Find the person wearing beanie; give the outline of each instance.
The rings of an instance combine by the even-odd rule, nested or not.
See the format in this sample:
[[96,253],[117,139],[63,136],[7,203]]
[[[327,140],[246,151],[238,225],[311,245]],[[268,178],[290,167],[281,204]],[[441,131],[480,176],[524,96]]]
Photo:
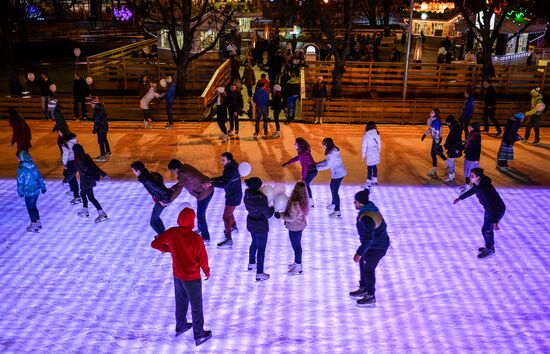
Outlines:
[[454,204],[471,196],[476,194],[480,203],[484,208],[484,223],[481,231],[485,241],[485,247],[480,247],[479,250],[478,258],[483,259],[495,253],[494,242],[494,231],[500,230],[499,223],[504,215],[506,207],[499,194],[494,187],[490,178],[484,174],[483,168],[475,168],[471,170],[470,179],[472,183],[472,188],[462,193],[459,197],[454,200]]
[[535,89],[531,90],[531,99],[530,110],[524,113],[525,117],[529,117],[525,132],[524,141],[528,141],[530,134],[532,128],[534,128],[535,136],[534,144],[538,144],[540,141],[540,131],[539,127],[545,107],[543,102],[543,98],[539,91],[540,87]]
[[[205,274],[205,281],[209,279],[211,274],[205,245],[200,235],[192,231],[194,227],[195,213],[192,208],[185,208],[179,212],[177,222],[178,226],[169,229],[163,232],[151,242],[151,247],[162,252],[169,252],[172,258],[175,298],[176,338],[192,328],[196,346],[200,345],[212,337],[212,332],[204,329],[202,286],[200,270]],[[190,303],[191,307],[192,323],[187,322],[187,314]]]
[[93,133],[97,134],[99,149],[100,147],[100,155],[96,159],[97,162],[103,162],[107,161],[107,156],[110,156],[111,154],[110,146],[107,138],[107,134],[109,129],[108,124],[108,118],[103,103],[96,97],[90,101],[93,111],[94,126],[93,127]]
[[248,271],[256,269],[256,281],[262,281],[269,279],[270,275],[264,272],[264,261],[269,229],[269,224],[268,220],[274,213],[274,207],[269,205],[267,197],[259,190],[262,185],[261,179],[257,177],[252,177],[245,180],[245,183],[248,188],[245,192],[244,197],[244,203],[248,212],[247,221],[247,229],[251,234],[252,241],[249,250],[249,258]]
[[369,189],[365,189],[355,194],[354,206],[359,211],[356,221],[356,226],[361,244],[358,248],[353,258],[356,263],[359,263],[360,275],[359,289],[355,291],[350,292],[350,297],[357,300],[357,307],[369,307],[376,303],[375,292],[375,274],[376,268],[381,259],[385,256],[390,245],[390,241],[385,221],[376,205],[370,199],[370,193]]
[[514,159],[514,145],[517,140],[522,140],[521,136],[518,135],[518,131],[525,116],[523,113],[519,112],[512,117],[507,121],[504,129],[504,133],[502,136],[502,140],[497,156],[497,169],[501,170],[505,170],[509,167],[507,162]]
[[429,133],[432,139],[431,155],[432,161],[432,169],[427,174],[428,176],[433,177],[437,177],[437,155],[446,163],[447,158],[443,153],[443,149],[441,146],[442,132],[441,134],[442,121],[441,123],[440,113],[439,109],[435,108],[431,111],[427,124],[429,128],[423,134],[421,138],[422,142]]
[[31,222],[26,229],[29,232],[38,232],[42,227],[39,212],[37,207],[37,203],[40,193],[46,193],[46,187],[43,178],[37,168],[30,154],[27,151],[21,150],[16,153],[16,155],[19,161],[19,165],[17,173],[17,192],[19,197],[24,197],[27,209]]
[[479,167],[479,162],[481,154],[481,140],[482,140],[480,128],[480,123],[475,122],[470,125],[469,130],[469,134],[463,148],[465,152],[464,169],[465,184],[462,188],[463,191],[470,187],[470,174],[472,169]]
[[462,143],[461,138],[462,130],[460,125],[455,119],[453,115],[449,115],[446,119],[446,123],[449,127],[450,130],[445,142],[444,146],[447,151],[447,155],[448,157],[447,161],[448,171],[448,178],[443,181],[447,183],[454,182],[455,178],[455,158],[462,156]]
[[280,123],[279,119],[280,113],[283,108],[283,103],[282,88],[278,83],[273,86],[271,105],[273,112],[274,119],[276,130],[272,137],[275,138],[280,138]]

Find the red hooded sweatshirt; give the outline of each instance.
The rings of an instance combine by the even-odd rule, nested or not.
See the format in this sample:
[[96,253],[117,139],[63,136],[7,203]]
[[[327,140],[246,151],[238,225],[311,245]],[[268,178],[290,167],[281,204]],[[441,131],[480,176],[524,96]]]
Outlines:
[[194,225],[195,213],[193,209],[188,208],[184,208],[180,213],[178,217],[178,226],[168,229],[151,242],[151,247],[163,252],[171,252],[173,263],[173,273],[175,277],[184,281],[191,281],[200,279],[200,267],[206,276],[210,277],[210,269],[208,263],[208,258],[203,240],[200,235],[192,231]]

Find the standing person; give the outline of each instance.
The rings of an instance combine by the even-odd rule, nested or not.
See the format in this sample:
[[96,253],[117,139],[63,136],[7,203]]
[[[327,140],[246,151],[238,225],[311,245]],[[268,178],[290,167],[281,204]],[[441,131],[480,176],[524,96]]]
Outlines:
[[303,231],[307,225],[307,216],[309,212],[309,206],[305,183],[301,181],[296,183],[288,201],[284,213],[275,213],[275,218],[281,218],[284,220],[285,226],[289,231],[289,237],[294,253],[294,262],[289,265],[288,275],[301,275],[303,270],[302,263],[302,251],[301,240]]
[[433,177],[437,177],[437,156],[439,156],[445,163],[447,159],[443,153],[443,150],[441,146],[441,142],[442,134],[441,132],[442,124],[439,110],[435,107],[431,112],[427,123],[428,127],[428,131],[424,132],[421,138],[422,142],[429,133],[432,139],[431,155],[432,161],[432,170],[426,175]]
[[138,181],[142,183],[145,188],[153,198],[154,204],[150,220],[150,225],[158,235],[162,234],[165,230],[163,222],[160,216],[165,207],[170,203],[171,197],[171,191],[165,187],[162,177],[158,172],[150,172],[141,161],[134,161],[131,165],[132,172],[138,177]]
[[466,88],[464,91],[465,100],[461,116],[461,123],[464,134],[465,140],[468,139],[470,122],[474,114],[474,103],[475,103],[474,99],[473,90],[470,88]]
[[230,87],[230,90],[226,97],[225,101],[229,115],[230,128],[227,134],[232,137],[233,133],[238,136],[239,132],[239,116],[243,109],[244,104],[243,99],[241,94],[237,88],[237,86],[234,82]]
[[70,189],[73,195],[73,199],[69,202],[72,205],[83,203],[82,202],[79,192],[79,187],[77,179],[68,179],[68,177],[72,175],[76,172],[75,159],[73,147],[77,142],[77,135],[73,133],[66,129],[61,130],[62,147],[62,153],[63,173],[64,179],[68,181]]
[[322,123],[322,118],[324,113],[325,107],[325,101],[328,97],[326,81],[325,83],[323,76],[319,76],[312,90],[312,97],[315,103],[314,107],[315,117],[315,124]]
[[64,132],[68,132],[68,126],[61,111],[60,106],[54,98],[48,105],[48,108],[55,122],[53,129],[52,127],[52,132],[58,132],[58,138],[57,143],[60,153],[60,161],[62,161],[63,152],[62,147],[63,142],[62,137]]
[[[173,227],[162,233],[151,242],[151,247],[162,252],[169,252],[172,256],[175,299],[176,337],[193,328],[193,332],[196,346],[200,345],[212,337],[212,332],[203,330],[204,322],[202,300],[202,287],[200,271],[201,268],[207,281],[210,277],[210,268],[208,262],[208,257],[204,243],[199,235],[192,231],[194,226],[195,212],[189,208],[184,208],[179,214],[177,222],[179,226]],[[187,322],[187,315],[189,304],[191,304],[192,323]]]
[[362,160],[366,162],[367,166],[367,180],[364,188],[369,188],[373,185],[377,185],[378,170],[377,166],[380,162],[380,154],[382,142],[381,143],[381,138],[374,121],[369,121],[365,128],[365,132],[362,139]]
[[46,120],[50,119],[49,111],[48,109],[48,105],[50,101],[53,94],[50,87],[53,83],[50,79],[47,73],[43,72],[40,76],[42,76],[37,81],[40,90],[41,106],[43,116]]
[[252,90],[256,83],[256,80],[255,73],[250,63],[246,63],[245,68],[243,74],[243,83],[246,87],[247,90],[249,107],[248,110],[250,111],[252,108],[251,102],[253,94]]
[[325,160],[317,163],[315,167],[319,170],[330,169],[331,173],[331,178],[330,187],[332,199],[332,203],[326,207],[329,209],[334,209],[329,215],[329,217],[341,217],[340,208],[340,204],[339,189],[342,182],[347,173],[346,169],[343,163],[339,148],[336,146],[331,138],[324,138],[322,144],[325,148]]
[[295,139],[294,146],[298,153],[298,155],[286,162],[282,166],[284,167],[294,163],[299,162],[301,166],[301,173],[302,179],[305,183],[307,190],[309,198],[309,206],[313,208],[314,206],[310,185],[312,181],[316,176],[318,172],[315,163],[311,154],[311,149],[309,144],[303,137],[299,137]]
[[244,180],[248,188],[245,192],[244,199],[245,206],[248,212],[247,221],[247,229],[251,234],[252,241],[249,250],[249,259],[248,270],[256,269],[256,281],[263,281],[269,279],[270,275],[264,272],[264,261],[269,229],[269,224],[268,220],[274,213],[274,207],[268,205],[268,199],[260,190],[262,183],[261,179],[256,177],[252,177]]
[[497,169],[504,170],[508,168],[508,161],[514,160],[514,152],[513,148],[516,141],[521,139],[518,133],[522,121],[526,116],[522,113],[518,112],[512,117],[507,121],[504,129],[504,133],[502,136],[502,140],[497,156]]
[[481,259],[489,256],[495,253],[494,242],[494,232],[499,230],[499,223],[504,215],[506,207],[499,194],[494,187],[490,178],[484,174],[483,168],[475,168],[471,170],[470,179],[473,187],[466,191],[454,200],[454,204],[471,196],[475,193],[480,203],[484,208],[484,223],[481,231],[485,241],[485,247],[479,248],[479,253],[477,257]]
[[273,87],[272,98],[272,102],[271,104],[273,111],[274,120],[276,128],[276,132],[273,134],[273,138],[280,138],[280,123],[279,119],[280,113],[283,108],[283,99],[281,90],[281,86],[276,83]]
[[455,119],[453,115],[449,115],[446,119],[446,123],[449,127],[450,130],[443,147],[447,150],[447,166],[449,167],[448,174],[448,178],[443,181],[445,182],[454,182],[455,178],[455,158],[462,156],[462,143],[461,138],[462,130],[460,125]]
[[269,80],[267,78],[265,73],[262,73],[261,76],[260,80],[256,83],[256,85],[261,84],[264,88],[265,91],[269,93],[270,92],[271,84]]
[[494,88],[491,83],[491,80],[487,79],[483,81],[483,85],[485,89],[484,103],[483,120],[484,124],[484,128],[483,132],[488,134],[489,130],[489,123],[489,118],[494,125],[497,131],[497,137],[500,137],[502,134],[502,130],[498,121],[495,117],[497,98],[496,92]]
[[360,267],[360,275],[359,289],[350,293],[350,297],[357,300],[357,307],[368,307],[376,303],[375,292],[375,285],[376,279],[375,274],[376,268],[381,259],[385,256],[390,245],[390,240],[387,231],[387,226],[383,217],[379,210],[373,202],[369,200],[370,191],[367,188],[355,194],[354,201],[355,208],[359,211],[357,217],[356,226],[359,237],[361,243],[356,252],[353,259]]
[[175,98],[176,94],[176,85],[174,84],[172,75],[168,74],[166,77],[167,86],[166,91],[164,98],[166,102],[166,110],[168,122],[165,128],[169,128],[173,127],[174,123],[173,116],[173,111],[172,113]]
[[231,55],[230,64],[230,71],[231,79],[232,83],[235,79],[240,79],[240,69],[241,63],[239,59],[238,59],[236,55]]
[[100,155],[96,159],[97,162],[104,162],[107,160],[107,156],[111,155],[110,145],[107,139],[108,127],[108,118],[103,103],[97,98],[95,98],[90,101],[93,109],[94,126],[93,129],[93,133],[97,134],[99,149],[100,147]]
[[140,107],[143,111],[144,123],[144,128],[149,129],[153,128],[152,124],[151,113],[149,106],[152,100],[156,98],[161,98],[165,94],[160,94],[156,92],[156,84],[151,82],[149,90],[141,99],[140,102]]
[[256,119],[255,128],[254,139],[258,139],[260,127],[260,120],[263,120],[264,129],[264,133],[263,137],[266,138],[268,137],[268,121],[269,99],[269,94],[265,91],[264,86],[266,84],[258,83],[255,90],[253,100],[255,104],[256,108]]
[[21,150],[16,153],[19,163],[17,178],[17,192],[19,197],[24,197],[27,209],[31,222],[26,229],[29,232],[38,232],[42,227],[39,212],[37,208],[37,201],[40,194],[46,193],[46,187],[43,179],[32,159],[31,155],[26,150]]
[[470,174],[473,169],[479,167],[479,163],[481,151],[481,139],[480,123],[475,122],[470,125],[470,131],[464,147],[465,152],[464,169],[465,184],[462,188],[463,191],[469,188],[470,182]]
[[197,200],[197,212],[198,228],[205,243],[210,243],[210,236],[206,219],[206,211],[214,193],[214,187],[204,187],[203,183],[208,182],[209,178],[198,170],[193,166],[189,164],[184,164],[180,161],[176,159],[172,159],[168,164],[168,168],[177,179],[179,181],[171,187],[172,195],[171,200],[174,201],[184,188]]
[[538,144],[540,141],[540,131],[539,127],[542,117],[544,109],[543,97],[540,93],[540,87],[535,89],[531,90],[531,97],[530,110],[523,115],[530,117],[529,118],[525,132],[524,142],[528,140],[531,132],[531,128],[534,128],[535,136],[534,144]]
[[8,107],[8,118],[9,124],[12,129],[12,137],[10,147],[17,146],[17,151],[28,151],[31,147],[31,141],[32,137],[30,127],[23,118],[19,115],[14,107]]
[[108,175],[96,165],[89,155],[85,153],[84,148],[79,144],[75,144],[73,147],[75,158],[75,169],[72,174],[66,177],[67,180],[76,179],[76,173],[79,172],[80,178],[80,194],[83,205],[82,209],[78,212],[78,216],[83,217],[89,217],[88,206],[88,199],[97,208],[98,215],[94,222],[97,223],[102,222],[108,218],[106,214],[97,200],[94,195],[93,189],[96,185],[96,182],[102,179],[107,180],[109,179]]
[[218,188],[224,188],[225,192],[225,206],[223,214],[224,230],[225,239],[216,245],[221,248],[232,247],[233,243],[231,234],[233,230],[237,231],[236,220],[235,222],[234,213],[235,208],[241,204],[243,193],[238,168],[238,164],[234,159],[233,155],[229,152],[225,152],[221,154],[221,163],[223,167],[223,172],[222,176],[213,178],[208,182],[203,183],[203,186],[208,187],[211,185]]
[[218,87],[216,90],[216,115],[217,123],[222,133],[220,136],[221,142],[227,141],[228,137],[228,132],[226,127],[227,115],[226,96],[224,87]]
[[286,82],[284,95],[287,101],[287,119],[288,123],[292,122],[295,118],[296,110],[296,103],[299,97],[300,91],[300,82],[299,78],[297,78],[295,73],[291,71],[290,75],[290,79]]
[[[74,76],[73,85],[73,92],[74,116],[77,121],[81,116],[83,120],[87,120],[86,98],[90,93],[89,87],[80,73],[76,72]],[[81,111],[82,115],[80,115],[79,108],[79,104],[81,107]]]
[[150,82],[146,74],[143,74],[138,81],[138,88],[137,86],[138,97],[141,101],[141,98],[146,95],[150,88]]

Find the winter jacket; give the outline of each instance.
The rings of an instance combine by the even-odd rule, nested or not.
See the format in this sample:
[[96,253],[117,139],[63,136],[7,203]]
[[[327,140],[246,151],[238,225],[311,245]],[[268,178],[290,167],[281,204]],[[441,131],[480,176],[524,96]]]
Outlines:
[[513,145],[516,141],[520,139],[520,136],[518,135],[518,131],[521,125],[521,121],[520,120],[513,117],[507,120],[504,130],[504,132],[502,138],[502,143],[508,146],[509,146]]
[[227,107],[230,112],[236,112],[238,113],[242,111],[244,105],[242,96],[238,90],[234,91],[230,90],[227,94],[225,101]]
[[168,203],[171,201],[171,192],[164,184],[161,175],[155,172],[153,173],[145,169],[138,177],[138,181],[142,183],[151,196],[152,196],[155,203],[159,202]]
[[294,202],[289,206],[288,204],[285,212],[280,216],[285,222],[285,227],[290,231],[302,231],[307,225],[307,216],[310,208],[302,209],[298,203]]
[[83,99],[90,94],[90,90],[89,87],[84,79],[84,78],[81,77],[77,80],[73,80],[73,97],[76,99]]
[[203,187],[203,183],[209,181],[209,178],[191,165],[187,164],[183,164],[179,169],[179,172],[177,176],[178,182],[170,188],[172,191],[172,200],[176,199],[184,188],[194,197],[199,201],[203,200],[210,196],[215,191],[213,186],[206,188]]
[[542,111],[537,111],[536,106],[537,104],[542,103],[543,103],[543,99],[542,95],[536,90],[535,89],[531,90],[531,94],[532,98],[531,99],[530,110],[526,112],[525,111],[525,116],[533,115],[535,114],[539,115],[542,114]]
[[78,172],[80,176],[80,189],[83,191],[91,189],[96,186],[98,179],[108,175],[100,168],[99,168],[88,154],[85,154],[82,159],[75,159],[74,167],[76,168],[72,172],[66,179],[68,181],[76,177],[76,173]]
[[301,173],[302,177],[302,180],[305,181],[307,176],[308,172],[316,171],[317,170],[316,165],[310,152],[306,152],[299,152],[297,156],[291,159],[284,164],[285,165],[293,164],[294,163],[298,161],[299,161],[300,164],[302,169]]
[[49,79],[45,80],[41,78],[40,77],[37,81],[40,91],[40,96],[52,96],[53,94],[51,90],[50,89],[50,85],[54,83],[50,80]]
[[300,81],[299,79],[295,77],[296,78],[292,78],[286,82],[284,95],[286,96],[284,97],[296,96],[300,95]]
[[98,104],[94,109],[93,115],[94,119],[94,123],[93,132],[96,133],[104,133],[108,132],[108,123],[107,114],[105,110],[104,111],[103,106],[102,104]]
[[21,160],[19,164],[17,176],[17,192],[19,197],[32,197],[37,195],[41,192],[44,193],[46,192],[46,188],[44,180],[33,161],[31,157],[27,152],[23,152],[20,156]]
[[269,224],[268,220],[274,213],[274,206],[269,207],[267,198],[263,193],[258,190],[246,189],[244,197],[244,203],[248,212],[247,221],[247,230],[254,234],[261,234],[269,232]]
[[459,158],[462,154],[462,139],[461,141],[462,133],[462,128],[457,122],[453,122],[453,123],[450,127],[449,135],[448,133],[444,146],[447,151],[448,158]]
[[28,124],[22,119],[20,124],[16,123],[12,126],[13,132],[12,138],[11,140],[11,144],[17,144],[17,151],[23,150],[28,151],[31,147],[31,141],[32,137],[30,128]]
[[331,179],[339,179],[345,177],[347,173],[346,169],[343,163],[340,151],[338,148],[334,148],[325,155],[326,159],[316,164],[317,169],[320,170],[331,169]]
[[497,97],[496,92],[493,86],[491,85],[484,90],[486,90],[484,98],[484,104],[485,108],[494,107],[496,106],[497,102]]
[[465,159],[471,161],[480,161],[481,145],[481,133],[478,131],[472,132],[471,131],[469,135],[467,140],[464,146],[465,154]]
[[139,81],[137,91],[138,91],[138,95],[140,99],[146,95],[150,89],[150,83],[148,80],[145,82]]
[[207,277],[211,276],[208,261],[208,257],[204,243],[201,236],[192,231],[194,227],[195,213],[191,208],[184,208],[179,214],[177,222],[178,226],[170,228],[161,234],[151,243],[151,247],[163,252],[170,252],[172,257],[172,263],[173,273],[176,278],[185,281],[191,281],[200,279],[200,268]]
[[461,121],[470,121],[474,114],[474,106],[475,102],[473,96],[468,96],[470,97],[467,97],[464,103],[463,109],[461,117]]
[[143,109],[149,109],[149,105],[150,103],[153,99],[163,97],[159,93],[158,94],[152,86],[145,95],[141,98],[140,103],[140,108]]
[[63,127],[67,127],[67,124],[65,120],[63,115],[58,107],[56,107],[53,113],[53,117],[55,121],[55,124],[52,130],[52,132],[58,131],[62,130]]
[[77,138],[75,134],[74,133],[70,133],[65,137],[63,138],[64,142],[61,147],[62,147],[62,162],[64,166],[67,166],[68,162],[74,160],[74,156],[73,147],[77,142]]
[[274,111],[278,111],[280,112],[283,108],[282,95],[280,91],[274,91],[272,95],[272,97],[271,106]]
[[313,87],[312,94],[312,98],[327,98],[328,96],[327,89],[327,85],[324,81],[320,83],[315,83],[315,85]]
[[253,101],[256,105],[257,108],[267,108],[269,105],[269,95],[264,89],[260,87],[261,88],[256,88],[256,89],[253,96]]
[[250,87],[255,85],[256,81],[256,79],[254,71],[251,67],[245,67],[243,74],[243,81],[244,85]]
[[175,99],[176,92],[176,88],[175,84],[171,83],[169,83],[167,87],[166,92],[164,98],[167,104],[173,104]]
[[262,84],[262,86],[267,93],[271,92],[270,91],[270,81],[266,78],[264,78],[257,81],[256,87],[258,84]]
[[386,224],[381,214],[376,206],[371,202],[370,202],[360,210],[357,218],[356,225],[361,244],[356,251],[356,255],[363,257],[369,249],[386,249],[389,247],[390,243]]
[[429,134],[436,144],[438,144],[441,142],[442,134],[441,130],[442,124],[441,119],[437,117],[430,117],[427,122],[428,128],[428,130],[423,134]]
[[506,208],[504,203],[499,194],[491,183],[491,179],[487,176],[483,176],[480,180],[480,183],[477,185],[474,184],[472,188],[467,191],[459,196],[459,199],[463,200],[475,194],[478,198],[480,203],[484,208],[489,215],[491,223],[498,223],[498,216],[504,212]]
[[238,169],[238,165],[236,161],[232,161],[225,165],[222,176],[216,177],[211,179],[211,184],[215,187],[220,188],[224,188],[225,192],[225,205],[230,206],[236,206],[240,205],[243,197],[240,175]]
[[376,129],[372,129],[365,132],[363,136],[362,143],[362,159],[365,160],[368,166],[374,166],[380,164],[381,139],[380,135]]

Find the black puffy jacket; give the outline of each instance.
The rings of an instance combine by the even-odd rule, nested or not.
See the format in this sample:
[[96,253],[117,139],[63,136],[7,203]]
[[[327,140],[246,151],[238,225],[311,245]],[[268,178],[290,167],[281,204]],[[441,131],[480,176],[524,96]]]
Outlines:
[[257,234],[265,233],[269,232],[269,225],[268,220],[274,213],[274,208],[268,206],[268,201],[266,196],[258,190],[246,189],[244,197],[244,203],[248,212],[247,221],[247,230],[252,233]]
[[224,203],[228,206],[236,206],[240,205],[243,197],[240,175],[238,169],[238,164],[234,161],[232,161],[224,167],[223,175],[218,177],[212,178],[210,183],[215,187],[220,188],[224,188],[226,194],[225,196],[226,202]]
[[165,203],[169,203],[171,199],[171,193],[169,189],[165,187],[161,175],[155,172],[153,173],[145,169],[139,176],[138,179],[144,186],[151,195],[156,202],[161,201]]

